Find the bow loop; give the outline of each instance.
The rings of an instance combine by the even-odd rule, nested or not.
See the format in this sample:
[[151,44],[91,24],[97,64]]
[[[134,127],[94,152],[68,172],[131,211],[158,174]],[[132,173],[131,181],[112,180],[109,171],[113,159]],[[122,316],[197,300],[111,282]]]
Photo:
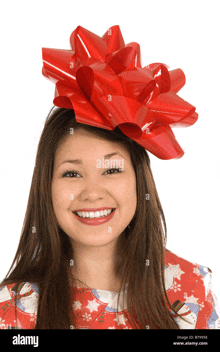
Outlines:
[[89,100],[90,100],[92,92],[94,81],[94,76],[92,68],[88,66],[83,66],[79,68],[76,73],[76,80],[78,85],[82,90]]
[[107,51],[107,44],[97,35],[86,29],[81,26],[78,26],[72,33],[70,37],[70,43],[73,51],[75,51],[76,57],[82,62],[86,61],[88,59],[92,58],[97,60],[98,61],[104,61]]
[[102,37],[102,39],[106,42],[107,46],[107,49],[106,56],[119,50],[126,46],[119,26],[117,25],[114,26],[110,27]]

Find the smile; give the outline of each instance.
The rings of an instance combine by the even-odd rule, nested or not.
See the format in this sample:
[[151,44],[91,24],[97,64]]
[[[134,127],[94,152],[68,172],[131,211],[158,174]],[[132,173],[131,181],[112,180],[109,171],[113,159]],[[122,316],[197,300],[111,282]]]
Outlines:
[[111,214],[114,210],[113,208],[111,209],[98,211],[94,212],[90,212],[86,211],[86,212],[82,211],[78,211],[74,213],[79,216],[81,218],[91,218],[89,219],[96,218],[105,217]]
[[113,218],[116,209],[115,208],[113,209],[107,209],[99,211],[94,212],[90,212],[84,211],[86,212],[81,211],[73,212],[74,215],[77,220],[82,223],[88,225],[92,225],[97,226],[95,225],[100,225],[109,221]]

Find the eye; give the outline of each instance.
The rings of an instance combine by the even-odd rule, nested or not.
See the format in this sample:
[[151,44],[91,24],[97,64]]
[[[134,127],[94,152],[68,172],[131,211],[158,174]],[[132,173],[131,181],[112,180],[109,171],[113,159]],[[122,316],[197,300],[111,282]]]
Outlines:
[[[71,171],[67,170],[66,172],[62,174],[62,177],[68,177],[65,175],[71,174],[80,175],[78,173],[73,170]],[[73,178],[75,177],[71,177],[69,178]],[[76,176],[79,177],[81,176]]]
[[[118,173],[122,172],[122,169],[120,168],[113,168],[108,170],[105,172],[110,172],[110,174],[114,173]],[[115,172],[116,171],[118,172]]]
[[[66,172],[62,174],[62,177],[66,177],[70,178],[81,177],[80,174],[73,170],[69,171],[68,169]],[[123,171],[121,168],[113,168],[108,170],[104,173],[112,174],[119,173]],[[70,177],[66,175],[70,174],[77,175],[77,176]]]

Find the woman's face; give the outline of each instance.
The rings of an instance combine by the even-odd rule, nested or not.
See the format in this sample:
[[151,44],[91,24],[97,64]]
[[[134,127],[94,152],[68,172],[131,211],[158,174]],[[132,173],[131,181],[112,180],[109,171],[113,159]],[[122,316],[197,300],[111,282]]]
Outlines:
[[[52,183],[52,201],[56,217],[59,225],[66,234],[74,241],[87,246],[99,246],[107,244],[117,239],[129,224],[135,214],[137,202],[136,193],[136,178],[129,153],[124,146],[117,142],[111,142],[96,136],[82,129],[77,129],[62,140],[56,152],[54,163],[54,169]],[[99,208],[115,209],[109,216],[106,211],[98,214]],[[109,171],[113,168],[122,168],[122,172],[114,170]],[[112,156],[108,154],[117,153]],[[77,216],[76,211],[80,211]],[[97,218],[93,218],[94,214]]]

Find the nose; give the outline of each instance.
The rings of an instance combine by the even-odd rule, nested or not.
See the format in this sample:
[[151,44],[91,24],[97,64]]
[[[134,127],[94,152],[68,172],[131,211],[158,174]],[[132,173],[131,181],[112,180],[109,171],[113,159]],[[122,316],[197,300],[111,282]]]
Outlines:
[[80,194],[80,200],[83,201],[89,200],[92,202],[97,201],[95,200],[103,199],[105,196],[106,191],[104,189],[100,183],[100,179],[99,182],[97,180],[87,179],[85,182],[85,184]]

